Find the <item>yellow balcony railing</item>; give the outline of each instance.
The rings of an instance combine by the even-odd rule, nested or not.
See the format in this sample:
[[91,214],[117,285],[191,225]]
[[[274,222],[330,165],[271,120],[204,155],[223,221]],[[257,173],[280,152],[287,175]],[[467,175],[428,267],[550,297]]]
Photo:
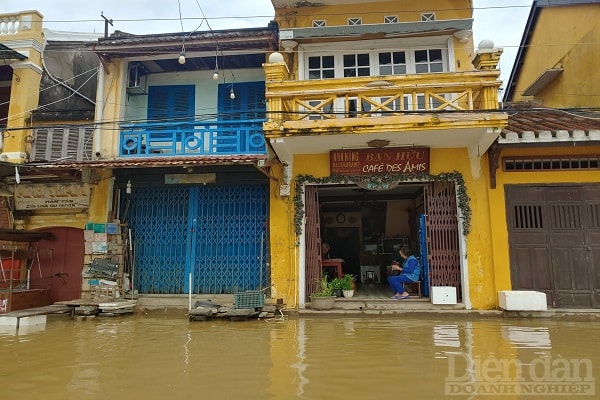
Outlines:
[[268,118],[266,129],[288,121],[306,121],[354,118],[369,118],[376,122],[375,118],[406,115],[408,113],[450,111],[475,111],[484,112],[498,109],[498,89],[500,85],[498,70],[483,70],[478,71],[409,75],[294,81],[279,80],[267,82]]

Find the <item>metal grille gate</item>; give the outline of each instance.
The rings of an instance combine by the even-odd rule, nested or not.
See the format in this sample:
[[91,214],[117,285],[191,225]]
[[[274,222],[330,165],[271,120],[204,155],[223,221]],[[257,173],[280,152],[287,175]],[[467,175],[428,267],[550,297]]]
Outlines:
[[425,187],[426,209],[427,249],[431,286],[452,286],[457,288],[457,297],[461,297],[460,261],[458,221],[455,185],[453,182],[430,182]]
[[158,187],[137,187],[131,194],[128,212],[128,222],[133,232],[135,248],[135,287],[142,293],[171,294],[188,293],[188,274],[193,273],[192,292],[214,294],[260,289],[267,286],[266,253],[267,200],[268,196],[267,187],[259,185],[236,186]]

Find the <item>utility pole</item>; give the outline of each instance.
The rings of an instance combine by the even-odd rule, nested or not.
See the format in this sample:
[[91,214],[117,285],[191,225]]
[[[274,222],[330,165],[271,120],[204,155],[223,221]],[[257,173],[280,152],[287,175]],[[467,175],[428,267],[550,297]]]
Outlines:
[[101,12],[101,16],[104,20],[105,22],[104,26],[105,24],[104,38],[108,38],[108,27],[109,23],[112,27],[113,25],[113,21],[111,18],[110,20],[106,18],[103,14],[103,12]]

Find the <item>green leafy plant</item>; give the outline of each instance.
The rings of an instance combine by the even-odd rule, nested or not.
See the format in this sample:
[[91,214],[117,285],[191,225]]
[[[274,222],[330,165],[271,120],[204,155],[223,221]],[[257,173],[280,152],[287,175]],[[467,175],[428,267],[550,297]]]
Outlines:
[[339,280],[340,289],[344,290],[353,290],[354,288],[355,276],[352,274],[343,274],[345,275],[341,278],[335,278]]
[[329,282],[327,277],[325,274],[319,281],[319,285],[320,287],[318,291],[312,293],[311,296],[316,297],[323,297],[332,296],[334,287],[333,288],[332,282]]

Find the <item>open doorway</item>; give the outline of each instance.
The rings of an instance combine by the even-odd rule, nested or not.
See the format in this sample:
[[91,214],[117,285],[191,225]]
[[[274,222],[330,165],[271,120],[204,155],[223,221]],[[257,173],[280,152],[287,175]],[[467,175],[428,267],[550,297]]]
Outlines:
[[[307,243],[314,243],[312,236],[320,243],[329,243],[333,256],[344,260],[342,273],[350,273],[356,277],[357,285],[356,297],[389,298],[391,290],[387,282],[393,260],[401,260],[399,249],[403,246],[409,246],[422,264],[421,293],[428,297],[430,286],[455,286],[461,298],[460,263],[456,194],[453,182],[415,182],[411,183],[400,183],[391,189],[383,190],[369,190],[353,184],[324,184],[311,187],[310,201],[316,202],[314,207],[307,206],[307,220],[315,220],[318,226],[307,228]],[[307,261],[307,276],[320,274],[321,270],[313,270],[315,264]],[[310,212],[319,213],[313,219],[309,217]],[[307,257],[312,252],[307,246]]]

